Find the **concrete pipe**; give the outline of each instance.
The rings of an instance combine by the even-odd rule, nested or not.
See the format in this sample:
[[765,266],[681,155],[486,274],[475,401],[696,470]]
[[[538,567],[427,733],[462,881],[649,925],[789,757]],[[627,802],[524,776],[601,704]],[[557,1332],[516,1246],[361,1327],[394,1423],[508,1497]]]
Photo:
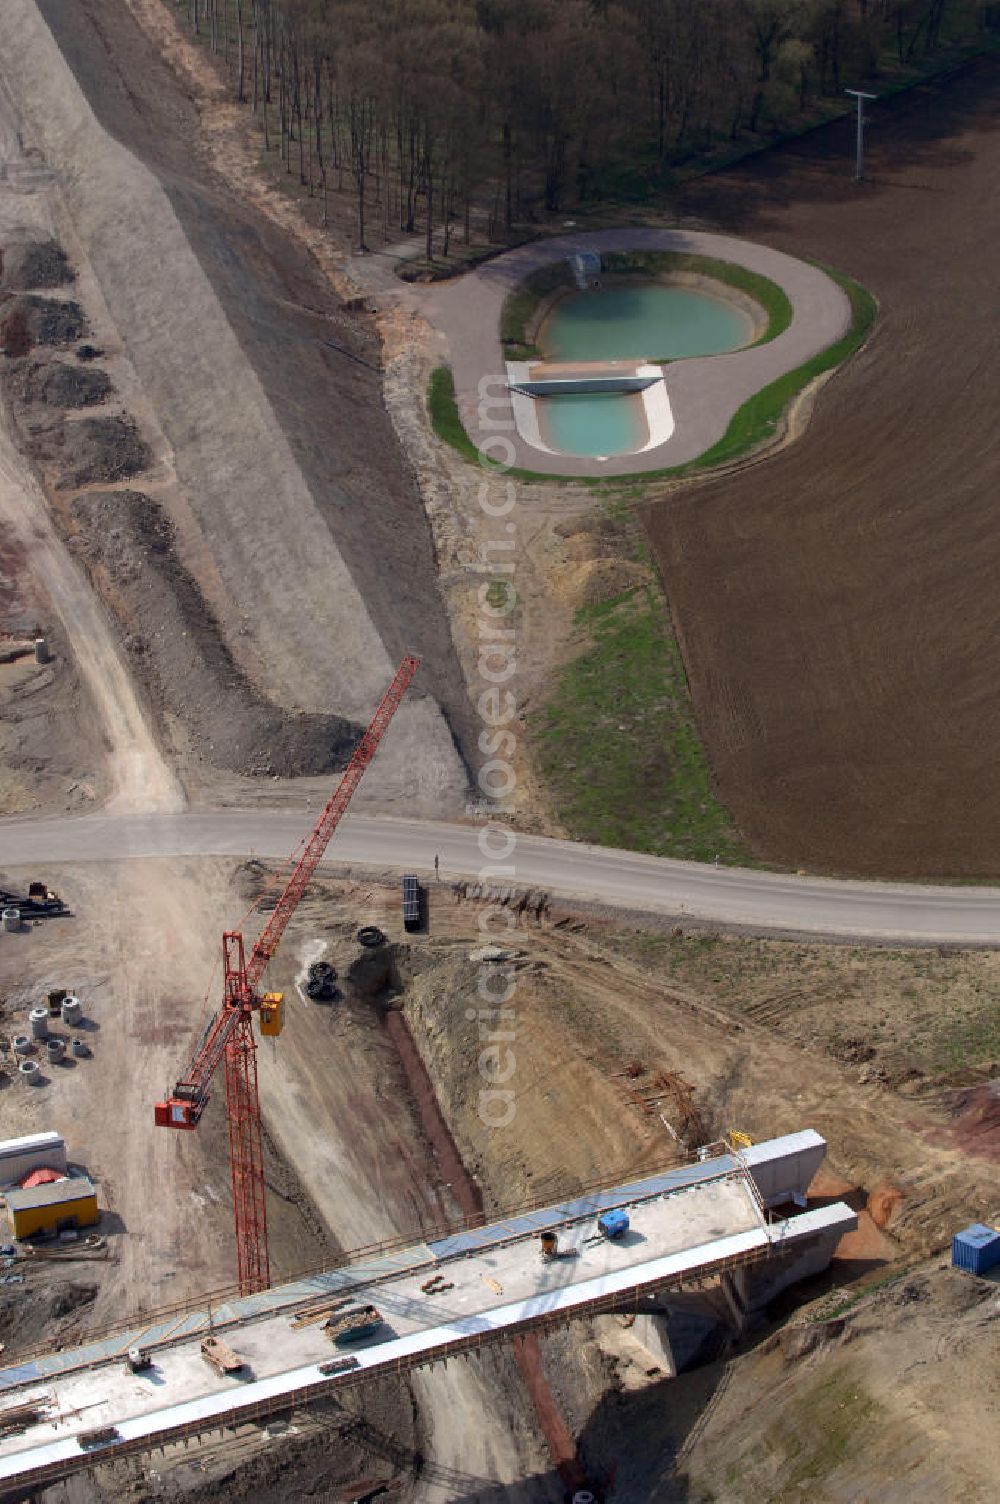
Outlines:
[[46,1039],[48,1032],[48,1020],[49,1016],[47,1007],[38,1007],[31,1010],[29,1014],[29,1021],[31,1028],[32,1037],[36,1039]]
[[61,1061],[65,1052],[65,1044],[63,1040],[55,1038],[49,1038],[46,1045],[47,1055],[49,1062],[55,1064]]
[[82,1038],[74,1038],[72,1042],[72,1052],[75,1057],[80,1058],[87,1058],[90,1054],[90,1050],[88,1045]]
[[22,1060],[19,1065],[19,1074],[26,1085],[35,1086],[40,1085],[43,1079],[38,1063],[32,1060]]
[[61,1014],[62,1020],[67,1026],[74,1027],[79,1024],[82,1016],[82,1004],[79,998],[73,995],[66,995],[61,1003]]
[[38,636],[34,642],[34,656],[37,664],[45,664],[49,662],[51,656],[47,640],[44,636]]
[[4,931],[13,933],[21,930],[21,914],[19,909],[12,907],[2,909],[2,926]]
[[33,1048],[33,1044],[30,1036],[18,1035],[13,1038],[12,1043],[15,1054],[21,1055],[25,1055],[31,1052]]

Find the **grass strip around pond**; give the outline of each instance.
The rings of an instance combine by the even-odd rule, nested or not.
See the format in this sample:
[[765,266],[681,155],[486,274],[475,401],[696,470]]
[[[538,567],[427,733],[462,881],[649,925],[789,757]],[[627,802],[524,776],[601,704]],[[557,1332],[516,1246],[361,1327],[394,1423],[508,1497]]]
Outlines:
[[[656,279],[679,273],[701,276],[729,286],[749,297],[763,308],[767,316],[767,328],[748,348],[771,341],[789,327],[793,314],[792,305],[781,287],[770,279],[737,264],[693,254],[667,251],[626,251],[602,253],[602,278],[609,275],[613,284],[616,278],[641,276]],[[564,259],[541,268],[530,275],[508,295],[501,312],[500,335],[505,359],[540,359],[541,352],[529,336],[532,323],[542,305],[557,292],[574,290],[576,283],[568,261]]]
[[844,289],[851,305],[853,321],[843,337],[794,370],[786,373],[753,395],[736,413],[722,439],[695,460],[684,466],[618,478],[636,481],[646,478],[693,473],[732,461],[756,448],[773,436],[788,404],[815,379],[841,364],[861,347],[871,331],[877,314],[877,304],[872,294],[860,284],[828,268],[821,268]]
[[[434,433],[466,459],[487,471],[502,468],[504,474],[514,479],[529,482],[542,482],[559,481],[560,477],[516,468],[502,467],[487,455],[479,451],[467,433],[458,410],[452,372],[447,366],[439,366],[432,371],[429,384],[427,402],[430,419]],[[596,485],[600,477],[580,477],[576,482],[585,485]]]
[[431,373],[427,400],[430,419],[434,433],[458,452],[474,463],[479,463],[482,457],[465,430],[457,406],[453,376],[449,367],[439,365]]
[[653,584],[639,586],[607,602],[581,607],[576,616],[577,633],[583,645],[579,655],[559,671],[550,699],[529,719],[529,741],[558,819],[573,839],[698,861],[748,865],[749,857],[726,812],[713,795],[709,770],[695,723],[684,667],[661,589]]

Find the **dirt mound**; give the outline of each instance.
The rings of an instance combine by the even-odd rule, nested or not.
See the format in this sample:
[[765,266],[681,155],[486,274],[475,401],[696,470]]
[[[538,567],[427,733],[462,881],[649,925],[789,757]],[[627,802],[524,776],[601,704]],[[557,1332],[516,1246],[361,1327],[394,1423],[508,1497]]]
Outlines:
[[48,1305],[50,1315],[54,1318],[60,1318],[74,1313],[83,1307],[92,1303],[96,1298],[99,1288],[96,1284],[75,1284],[67,1283],[51,1291]]
[[62,415],[21,407],[17,414],[25,436],[24,445],[29,455],[50,472],[49,479],[59,490],[70,490],[91,484],[108,483],[132,478],[150,465],[151,451],[133,419],[126,415],[66,421]]
[[639,585],[649,582],[650,573],[642,564],[623,558],[598,558],[579,561],[573,560],[562,566],[554,574],[554,584],[558,594],[578,605],[596,605],[614,599]]
[[973,1154],[1000,1161],[1000,1082],[992,1082],[967,1091],[956,1093],[952,1103],[954,1118],[953,1125],[948,1131],[948,1136],[952,1142]]
[[78,1324],[78,1318],[96,1299],[99,1287],[95,1284],[57,1278],[49,1265],[42,1270],[27,1270],[24,1287],[16,1287],[17,1295],[0,1303],[0,1339],[5,1345],[5,1361],[11,1356],[37,1349],[40,1343],[56,1339],[67,1345]]
[[67,285],[75,280],[75,275],[61,246],[53,239],[31,241],[5,248],[0,259],[3,286],[14,291],[25,291],[36,288],[54,288]]
[[8,367],[3,373],[4,392],[15,401],[26,404],[42,404],[49,407],[68,409],[92,406],[103,402],[112,390],[111,379],[105,371],[98,369],[88,369],[58,361],[22,360]]
[[82,336],[86,328],[86,321],[81,306],[73,300],[55,300],[28,294],[21,294],[6,300],[0,322],[0,337],[5,353],[12,356],[26,354],[34,345],[57,346],[70,344]]
[[400,964],[406,971],[407,947],[393,944],[386,944],[371,948],[360,947],[345,972],[345,982],[357,997],[369,1000],[386,1002],[386,993],[399,989],[401,985]]
[[343,767],[355,745],[358,729],[342,717],[287,712],[262,697],[233,659],[194,579],[176,557],[173,526],[157,503],[138,491],[92,492],[76,500],[74,546],[127,632],[126,647],[135,657],[161,714],[179,718],[196,751],[215,767],[252,775],[304,776],[328,773]]
[[867,1210],[877,1229],[887,1228],[906,1197],[906,1190],[894,1181],[885,1181],[874,1187],[868,1198]]
[[64,473],[59,485],[68,488],[102,482],[111,482],[130,478],[148,468],[152,457],[149,446],[140,434],[135,420],[126,415],[82,420],[64,425]]

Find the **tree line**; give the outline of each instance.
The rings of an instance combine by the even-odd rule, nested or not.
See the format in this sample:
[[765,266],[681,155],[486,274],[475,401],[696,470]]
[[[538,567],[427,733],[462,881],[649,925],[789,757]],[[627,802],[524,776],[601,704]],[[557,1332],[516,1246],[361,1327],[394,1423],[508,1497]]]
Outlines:
[[352,193],[361,248],[376,232],[384,241],[423,231],[428,258],[448,255],[455,233],[468,241],[473,203],[484,205],[489,237],[502,237],[524,218],[613,195],[638,196],[673,166],[726,141],[787,129],[824,99],[892,67],[913,65],[947,40],[964,39],[998,22],[998,6],[975,0],[175,0],[190,25],[227,62],[236,98],[249,104],[261,120],[265,141],[328,214],[330,193]]

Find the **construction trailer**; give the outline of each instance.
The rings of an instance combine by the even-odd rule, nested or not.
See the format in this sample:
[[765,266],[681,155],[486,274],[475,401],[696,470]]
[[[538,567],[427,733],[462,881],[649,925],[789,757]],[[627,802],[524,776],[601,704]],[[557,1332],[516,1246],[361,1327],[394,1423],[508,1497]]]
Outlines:
[[1000,1229],[979,1223],[974,1223],[953,1237],[952,1248],[952,1266],[981,1276],[1000,1263]]
[[405,875],[402,879],[402,900],[404,929],[409,932],[421,930],[422,925],[422,895],[420,883],[415,875]]
[[45,1168],[66,1172],[67,1160],[64,1140],[58,1133],[51,1131],[0,1141],[0,1186],[17,1186],[33,1170]]
[[40,1234],[56,1233],[95,1225],[99,1219],[95,1187],[86,1177],[77,1176],[66,1179],[43,1183],[28,1189],[13,1189],[3,1193],[15,1238],[21,1240]]

